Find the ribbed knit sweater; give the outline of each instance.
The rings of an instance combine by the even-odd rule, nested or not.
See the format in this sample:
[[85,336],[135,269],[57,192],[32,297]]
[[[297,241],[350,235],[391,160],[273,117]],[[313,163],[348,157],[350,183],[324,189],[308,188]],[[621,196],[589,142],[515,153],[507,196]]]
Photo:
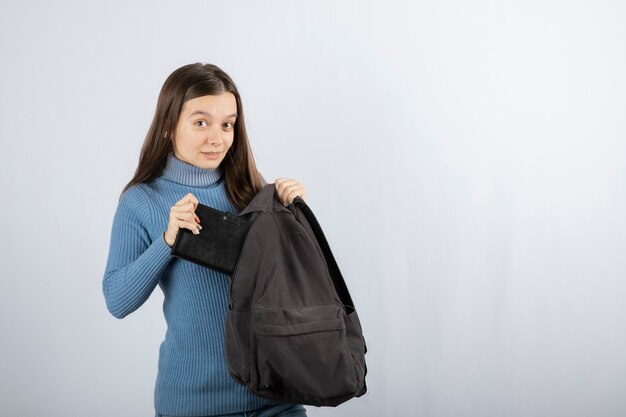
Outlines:
[[[247,411],[269,405],[274,403],[254,395],[232,379],[227,370],[224,352],[224,324],[228,303],[228,276],[221,273],[172,256],[171,249],[164,239],[169,220],[170,207],[191,191],[201,203],[237,215],[239,210],[226,198],[224,179],[220,169],[203,169],[178,159],[170,151],[164,172],[152,182],[132,185],[121,197],[113,219],[108,258],[102,284],[107,307],[114,317],[123,318],[137,309],[146,301],[158,283],[164,294],[163,311],[167,327],[166,334],[159,351],[158,372],[154,392],[154,405],[157,413],[176,416],[206,416]],[[199,233],[211,233],[204,227]]]

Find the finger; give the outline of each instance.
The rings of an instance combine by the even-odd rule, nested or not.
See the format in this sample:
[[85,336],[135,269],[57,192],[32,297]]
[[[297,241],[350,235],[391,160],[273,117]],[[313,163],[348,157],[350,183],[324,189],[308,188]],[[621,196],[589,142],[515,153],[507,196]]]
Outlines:
[[170,218],[174,219],[178,219],[191,222],[194,220],[199,224],[200,220],[198,216],[194,213],[189,211],[188,208],[179,207],[173,206],[170,211]]
[[199,203],[198,199],[191,193],[186,194],[181,200],[180,200],[174,205],[183,205],[189,203],[193,205],[194,212],[196,208]]
[[285,187],[294,184],[298,183],[298,181],[294,179],[290,178],[280,178],[276,179],[275,184],[278,188],[282,190]]
[[299,181],[295,179],[288,177],[284,177],[282,178],[277,178],[275,182],[276,186],[282,188],[284,188],[283,187],[299,183]]
[[194,215],[190,213],[186,212],[182,213],[178,212],[174,212],[170,214],[171,221],[170,222],[175,225],[179,228],[187,228],[193,232],[201,230],[202,226],[194,222]]
[[188,203],[192,202],[192,201],[191,197],[187,195],[175,203],[175,205],[179,206],[180,205],[188,204]]
[[183,203],[175,205],[170,208],[170,211],[179,212],[186,212],[191,213],[195,215],[195,211],[197,207],[193,202],[185,202],[187,203]]
[[298,181],[294,184],[290,185],[286,185],[283,190],[281,199],[285,205],[291,204],[296,196],[303,194],[304,188]]
[[172,206],[169,211],[180,212],[186,212],[191,213],[195,215],[195,208],[193,203],[192,202],[188,202],[186,203]]
[[294,179],[288,178],[284,178],[282,179],[277,179],[275,183],[276,189],[281,201],[286,204],[289,192],[295,187],[300,186],[299,181]]
[[298,187],[288,192],[286,200],[287,204],[287,205],[293,203],[293,201],[297,196],[301,196],[302,199],[303,189],[303,187]]
[[189,230],[196,235],[200,233],[200,231],[202,228],[201,226],[194,223],[182,220],[177,220],[177,224],[179,228],[184,228]]

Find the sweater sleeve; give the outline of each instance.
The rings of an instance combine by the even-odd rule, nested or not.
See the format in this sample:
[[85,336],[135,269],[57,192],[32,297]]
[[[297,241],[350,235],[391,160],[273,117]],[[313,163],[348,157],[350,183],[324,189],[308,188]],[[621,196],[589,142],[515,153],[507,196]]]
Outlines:
[[108,258],[103,278],[102,287],[108,311],[117,318],[123,318],[137,309],[147,300],[159,281],[161,274],[171,259],[171,249],[165,241],[162,232],[157,239],[151,242],[149,234],[150,217],[146,194],[138,187],[131,187],[122,195],[115,213],[112,225]]

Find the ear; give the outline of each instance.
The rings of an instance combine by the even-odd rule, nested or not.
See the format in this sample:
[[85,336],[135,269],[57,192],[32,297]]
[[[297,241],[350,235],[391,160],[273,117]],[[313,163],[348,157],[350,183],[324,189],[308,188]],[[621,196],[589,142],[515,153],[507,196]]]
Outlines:
[[170,140],[173,144],[174,140],[174,133],[173,131],[171,135],[170,136],[168,130],[164,132],[164,139],[167,139],[169,135],[170,137]]

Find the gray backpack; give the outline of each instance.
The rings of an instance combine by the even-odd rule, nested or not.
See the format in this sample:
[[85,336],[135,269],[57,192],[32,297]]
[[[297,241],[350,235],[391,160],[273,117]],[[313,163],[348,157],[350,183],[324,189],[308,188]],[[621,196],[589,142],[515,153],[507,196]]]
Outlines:
[[267,184],[239,215],[253,222],[247,236],[230,281],[229,304],[225,328],[225,352],[229,371],[233,378],[259,396],[280,402],[322,406],[336,406],[354,397],[359,397],[366,392],[365,376],[367,372],[365,361],[366,346],[358,316],[346,285],[319,224],[308,205],[299,196],[285,208],[276,196],[274,184]]

